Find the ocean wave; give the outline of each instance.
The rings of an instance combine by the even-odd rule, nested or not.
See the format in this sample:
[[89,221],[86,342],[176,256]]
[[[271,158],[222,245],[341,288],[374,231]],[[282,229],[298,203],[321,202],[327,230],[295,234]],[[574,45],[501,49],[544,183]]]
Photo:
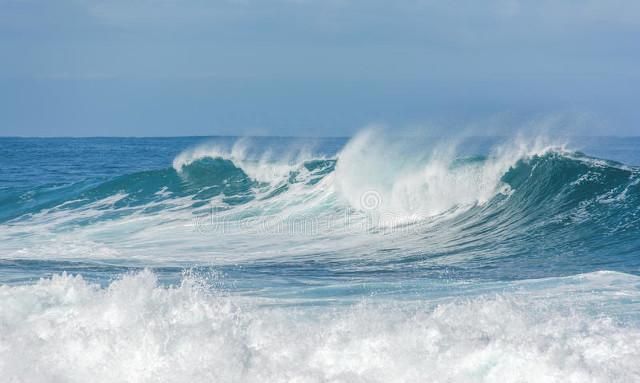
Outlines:
[[[515,261],[526,275],[543,276],[561,270],[574,273],[593,270],[595,263],[615,267],[624,257],[626,267],[640,262],[629,256],[640,249],[640,175],[638,168],[590,157],[544,139],[512,139],[494,147],[482,155],[461,155],[460,143],[439,141],[428,147],[393,138],[376,131],[365,131],[352,139],[334,155],[316,155],[304,149],[289,148],[291,155],[253,146],[245,140],[226,149],[201,146],[178,154],[172,167],[122,175],[109,180],[47,189],[24,197],[18,205],[10,197],[0,210],[12,217],[4,220],[1,247],[11,258],[78,258],[78,249],[101,249],[84,254],[85,259],[125,253],[130,258],[155,256],[166,260],[238,262],[260,259],[287,259],[322,253],[339,262],[359,257],[364,263],[362,268],[385,267],[400,272],[410,265],[420,270],[441,267],[481,268],[504,271]],[[518,277],[518,268],[511,268],[508,277]]]
[[[265,205],[270,198],[278,197],[277,202],[289,206],[314,201],[313,195],[332,193],[333,207],[389,213],[412,220],[437,216],[449,211],[484,205],[500,195],[510,195],[515,188],[528,195],[534,194],[532,202],[556,195],[552,185],[543,185],[546,189],[539,188],[534,184],[543,178],[560,177],[568,180],[567,187],[577,190],[600,185],[602,201],[611,201],[627,194],[639,182],[636,169],[570,152],[562,145],[552,145],[541,139],[528,140],[517,139],[493,148],[485,156],[461,157],[454,142],[439,143],[428,150],[417,148],[408,149],[405,140],[394,140],[375,130],[366,130],[350,140],[335,157],[315,156],[304,147],[276,155],[271,149],[252,150],[247,140],[239,140],[229,149],[205,145],[184,151],[174,159],[172,168],[139,172],[125,175],[94,185],[81,183],[62,187],[44,186],[29,193],[5,197],[0,209],[16,217],[53,208],[69,211],[102,200],[110,201],[115,194],[124,196],[111,203],[114,208],[146,207],[150,204],[186,197],[194,201],[192,205],[199,206],[218,197],[228,205],[252,203]],[[625,194],[615,193],[619,186],[625,186]],[[611,184],[602,184],[601,178],[606,178]],[[537,167],[545,167],[542,175]]]

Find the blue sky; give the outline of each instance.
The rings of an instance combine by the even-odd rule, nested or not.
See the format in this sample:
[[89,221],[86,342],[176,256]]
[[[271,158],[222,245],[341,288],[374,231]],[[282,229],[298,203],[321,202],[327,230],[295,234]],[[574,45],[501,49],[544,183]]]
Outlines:
[[396,128],[450,131],[471,129],[476,134],[495,134],[537,121],[553,121],[558,127],[579,134],[640,135],[640,2],[633,0],[534,1],[328,0],[0,0],[0,135],[45,136],[139,136],[272,134],[277,135],[346,136],[371,123],[383,123]]

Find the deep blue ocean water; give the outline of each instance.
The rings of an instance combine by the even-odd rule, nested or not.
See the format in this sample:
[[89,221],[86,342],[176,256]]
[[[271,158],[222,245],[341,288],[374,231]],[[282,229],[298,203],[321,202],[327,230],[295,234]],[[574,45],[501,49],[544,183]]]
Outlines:
[[95,375],[99,381],[443,381],[640,381],[640,138],[599,138],[481,137],[459,139],[419,137],[401,138],[370,129],[352,138],[316,139],[267,137],[85,138],[0,138],[0,371],[12,381],[84,381]]

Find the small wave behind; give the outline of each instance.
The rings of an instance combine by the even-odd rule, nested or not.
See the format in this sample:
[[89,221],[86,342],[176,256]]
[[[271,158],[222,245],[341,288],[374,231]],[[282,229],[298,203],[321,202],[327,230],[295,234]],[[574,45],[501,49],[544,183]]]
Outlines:
[[216,144],[204,144],[182,152],[173,161],[173,168],[179,172],[192,163],[204,159],[222,159],[230,161],[237,167],[243,170],[249,177],[258,182],[276,184],[289,177],[291,173],[301,168],[304,162],[311,160],[322,160],[313,155],[312,147],[305,145],[296,146],[295,144],[287,148],[274,149],[269,147],[259,147],[248,138],[244,138],[236,141],[230,148]]

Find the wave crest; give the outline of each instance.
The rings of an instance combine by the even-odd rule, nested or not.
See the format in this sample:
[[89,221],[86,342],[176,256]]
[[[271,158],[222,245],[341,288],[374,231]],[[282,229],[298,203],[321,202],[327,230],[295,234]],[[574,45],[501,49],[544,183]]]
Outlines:
[[419,219],[438,215],[453,210],[484,204],[500,193],[507,193],[510,186],[501,179],[520,160],[554,151],[565,151],[563,146],[549,144],[547,140],[541,139],[530,140],[518,139],[495,148],[485,157],[464,158],[457,154],[458,143],[454,142],[435,143],[427,152],[421,147],[409,147],[406,141],[396,141],[375,130],[367,130],[354,137],[339,154],[335,174],[335,185],[340,194],[356,209],[372,210],[362,204],[362,196],[374,191],[381,197],[376,210],[403,216],[409,219]]
[[287,178],[291,172],[299,168],[305,161],[319,159],[312,155],[311,149],[305,146],[289,148],[277,151],[271,148],[258,148],[250,138],[244,138],[236,141],[230,148],[215,144],[201,145],[182,152],[173,160],[173,168],[180,173],[184,167],[196,161],[208,158],[214,159],[218,158],[231,161],[235,166],[241,169],[250,177],[256,181],[273,184]]

